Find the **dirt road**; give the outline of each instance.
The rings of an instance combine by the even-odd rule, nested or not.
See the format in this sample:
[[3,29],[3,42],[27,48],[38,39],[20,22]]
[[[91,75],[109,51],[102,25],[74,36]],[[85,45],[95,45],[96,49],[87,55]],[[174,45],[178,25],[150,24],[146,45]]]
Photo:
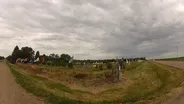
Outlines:
[[18,84],[16,82],[9,69],[8,70],[8,66],[4,63],[6,62],[0,62],[0,104],[44,104],[43,101],[28,93]]
[[[171,99],[168,101],[162,104],[184,104],[184,90],[182,87],[181,91],[179,91],[177,96],[175,98]],[[167,65],[182,69],[184,69],[184,61],[156,61],[156,62]]]
[[179,68],[184,69],[184,61],[156,61],[156,62],[167,65]]

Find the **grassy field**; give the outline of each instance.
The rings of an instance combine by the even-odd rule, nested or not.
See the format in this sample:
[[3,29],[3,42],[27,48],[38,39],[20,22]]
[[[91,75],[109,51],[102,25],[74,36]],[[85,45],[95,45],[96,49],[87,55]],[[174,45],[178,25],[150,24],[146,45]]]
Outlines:
[[160,59],[158,60],[169,61],[184,61],[184,57],[180,57],[178,58],[172,58]]
[[155,63],[148,62],[135,63],[131,64],[132,65],[127,65],[123,75],[123,80],[117,83],[113,83],[109,81],[108,76],[111,71],[109,70],[97,71],[93,71],[85,69],[67,69],[60,67],[35,66],[26,65],[22,64],[14,65],[8,63],[9,66],[18,83],[29,92],[30,92],[37,96],[43,97],[47,103],[56,104],[82,104],[80,103],[87,104],[121,104],[119,103],[128,104],[147,104],[151,103],[153,104],[160,103],[166,100],[175,95],[175,90],[180,87],[183,87],[182,84],[184,81],[184,73],[182,70],[175,68]]

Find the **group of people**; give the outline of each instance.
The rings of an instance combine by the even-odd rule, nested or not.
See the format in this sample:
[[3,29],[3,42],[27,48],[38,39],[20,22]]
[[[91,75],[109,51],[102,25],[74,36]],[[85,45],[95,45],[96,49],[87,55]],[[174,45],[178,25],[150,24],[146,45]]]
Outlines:
[[125,62],[123,58],[119,60],[117,58],[116,68],[118,69],[122,69],[120,70],[125,69]]
[[126,61],[122,58],[123,59],[116,59],[116,69],[112,71],[112,74],[116,74],[118,78],[119,81],[121,81],[123,76],[123,69],[125,69],[125,65]]

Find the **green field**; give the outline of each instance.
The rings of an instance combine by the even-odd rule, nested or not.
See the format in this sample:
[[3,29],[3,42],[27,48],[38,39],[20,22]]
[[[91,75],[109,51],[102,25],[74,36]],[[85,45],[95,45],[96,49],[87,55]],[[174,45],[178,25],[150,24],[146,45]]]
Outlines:
[[126,69],[123,75],[123,79],[121,82],[113,83],[109,81],[108,76],[111,72],[110,70],[102,70],[102,71],[83,69],[68,69],[60,67],[37,66],[33,66],[21,64],[13,65],[8,63],[10,69],[15,77],[17,82],[24,88],[29,92],[33,93],[34,95],[39,96],[44,98],[46,103],[57,104],[117,104],[121,104],[119,103],[128,104],[150,104],[148,103],[156,104],[160,103],[172,97],[176,94],[175,91],[178,88],[183,87],[182,84],[184,81],[184,71],[179,69],[151,62],[146,61],[141,63],[134,63],[130,65],[126,65]]
[[170,61],[184,61],[184,57],[180,57],[178,58],[170,58],[160,59],[158,60]]

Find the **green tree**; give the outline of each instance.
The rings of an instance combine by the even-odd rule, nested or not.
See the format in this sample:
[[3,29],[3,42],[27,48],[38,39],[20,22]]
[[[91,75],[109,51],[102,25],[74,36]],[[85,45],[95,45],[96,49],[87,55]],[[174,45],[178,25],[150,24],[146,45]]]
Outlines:
[[35,60],[36,59],[40,57],[40,53],[41,52],[37,51],[35,56]]
[[22,47],[21,50],[21,56],[20,54],[21,58],[25,58],[32,59],[34,55],[34,50],[30,47]]
[[54,58],[55,58],[56,55],[53,53],[49,55],[49,57]]
[[19,47],[17,46],[16,45],[12,53],[12,56],[16,56],[19,51]]
[[112,63],[108,62],[107,64],[106,62],[106,68],[108,69],[112,69],[113,67]]
[[12,56],[10,55],[5,58],[10,62],[11,62]]
[[61,54],[60,57],[62,60],[69,61],[71,58],[71,56],[67,54]]
[[2,56],[0,56],[0,60],[6,59]]
[[[60,57],[61,65],[63,66],[67,66],[69,63],[70,58],[71,60],[71,56],[67,54],[61,54]],[[71,64],[71,66],[72,66],[72,65]]]
[[15,63],[17,59],[17,57],[18,59],[20,55],[20,51],[18,46],[15,46],[15,47],[12,53],[11,60],[10,59],[11,63]]
[[100,70],[103,70],[103,65],[101,64],[99,64],[98,67]]

